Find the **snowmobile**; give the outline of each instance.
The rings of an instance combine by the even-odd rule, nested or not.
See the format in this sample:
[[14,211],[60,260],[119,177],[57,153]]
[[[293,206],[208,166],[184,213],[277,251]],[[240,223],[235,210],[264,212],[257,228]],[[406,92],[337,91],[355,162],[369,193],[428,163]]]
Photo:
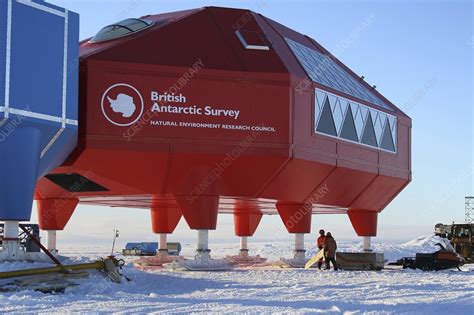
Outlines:
[[413,269],[420,269],[424,271],[437,271],[446,269],[457,268],[460,270],[460,266],[464,265],[465,260],[451,248],[447,248],[438,242],[437,244],[441,249],[433,253],[417,253],[415,257],[405,257],[390,265],[401,265],[404,269],[408,268]]

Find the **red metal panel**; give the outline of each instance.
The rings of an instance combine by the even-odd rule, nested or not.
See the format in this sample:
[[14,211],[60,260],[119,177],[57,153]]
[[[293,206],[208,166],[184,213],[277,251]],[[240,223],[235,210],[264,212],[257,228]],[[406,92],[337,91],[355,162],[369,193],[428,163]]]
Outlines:
[[177,196],[176,199],[181,210],[183,216],[191,229],[195,229],[197,230],[202,229],[215,230],[217,225],[217,219],[219,203],[219,196],[200,196],[196,198]]
[[[174,154],[172,162],[169,167],[170,174],[168,178],[166,192],[184,196],[189,195],[193,196],[200,195],[227,195],[249,197],[257,197],[258,193],[275,172],[284,162],[284,158],[274,157],[262,158],[264,157],[241,156],[233,160],[226,155],[183,154]],[[231,152],[232,148],[228,150]]]
[[39,225],[42,230],[63,230],[71,217],[79,201],[78,199],[64,199],[43,199],[37,200],[37,204]]
[[180,220],[182,215],[179,207],[176,202],[172,201],[166,201],[154,200],[150,211],[151,215],[152,229],[154,233],[161,234],[169,234],[173,233]]
[[383,152],[380,153],[380,164],[391,167],[395,167],[398,169],[407,171],[411,169],[410,166],[411,157],[410,152],[410,146],[409,141],[410,137],[409,133],[411,129],[411,126],[404,125],[399,121],[398,127],[397,148],[397,155],[394,154]]
[[241,237],[246,236],[248,237],[253,236],[261,220],[263,214],[260,210],[259,206],[254,204],[242,201],[237,201],[234,208],[234,221],[235,235]]
[[372,182],[357,198],[350,206],[351,209],[362,209],[376,211],[381,211],[396,194],[408,183],[408,179],[388,177],[387,176],[379,175]]
[[166,65],[170,66],[187,67],[191,66],[200,58],[207,68],[216,69],[238,71],[244,70],[241,63],[223,38],[221,33],[208,9],[197,12],[188,16],[184,19],[180,19],[170,24],[159,27],[154,31],[147,31],[135,37],[133,41],[125,39],[120,41],[120,45],[116,45],[109,49],[102,51],[90,56],[95,59],[143,64]]
[[359,210],[355,209],[350,209],[348,213],[349,218],[358,236],[377,236],[377,231],[378,213],[374,211]]
[[[379,159],[380,150],[373,149],[356,144],[341,140],[337,143],[337,153],[338,157],[342,160],[348,160],[371,166],[377,166]],[[372,168],[371,170],[365,169],[364,170],[373,172],[377,173],[377,170]]]
[[351,203],[367,186],[376,176],[375,174],[367,172],[362,172],[354,169],[341,167],[337,167],[318,187],[315,191],[320,191],[323,189],[324,193],[318,200],[320,204],[344,207],[349,207]]
[[219,28],[223,38],[231,48],[235,55],[241,63],[245,71],[254,72],[274,72],[287,73],[287,69],[284,65],[274,49],[264,50],[246,49],[242,44],[234,32],[239,30],[252,32],[261,37],[266,44],[270,46],[275,36],[275,32],[265,33],[257,24],[251,11],[245,10],[238,10],[223,8],[210,8],[209,10]]
[[[273,84],[260,83],[231,79],[227,80],[214,76],[210,79],[204,77],[206,70],[201,70],[175,94],[182,96],[182,102],[158,102],[153,97],[153,93],[163,94],[177,85],[183,72],[178,71],[172,76],[155,68],[149,68],[147,73],[137,70],[124,72],[124,65],[112,64],[106,66],[102,63],[96,68],[89,64],[87,87],[81,91],[88,95],[86,104],[96,104],[96,106],[88,106],[87,117],[86,134],[117,136],[126,141],[148,138],[163,139],[190,139],[215,140],[238,143],[251,135],[253,143],[288,143],[288,131],[289,89],[285,81],[273,81]],[[100,105],[108,98],[115,99],[119,93],[134,95],[135,104],[143,107],[143,113],[140,119],[129,127],[117,126],[107,120]],[[156,110],[155,104],[162,106],[169,105],[175,108],[193,107],[202,110],[200,114],[171,113]],[[188,125],[192,123],[203,123],[220,125],[220,128],[193,128]],[[125,81],[130,87],[122,86],[107,93],[108,88]],[[178,126],[162,126],[158,122],[177,122]],[[249,126],[251,130],[230,129],[236,126]],[[131,87],[135,88],[142,97],[143,103],[139,98]],[[238,111],[238,116],[230,116],[231,110]],[[213,110],[221,110],[218,115],[209,114]],[[271,104],[271,111],[261,104]]]
[[166,167],[169,156],[168,152],[159,153],[155,153],[144,151],[112,150],[96,149],[91,148],[85,151],[77,161],[77,165],[84,165],[85,170],[89,164],[90,178],[93,179],[94,177],[106,179],[108,181],[100,180],[98,181],[110,191],[119,190],[124,183],[128,188],[126,190],[143,193],[158,194],[162,193],[165,184],[164,181],[167,170]]
[[289,233],[311,233],[311,219],[312,215],[311,206],[307,204],[299,203],[291,203],[278,202],[276,205],[279,214],[285,226]]
[[334,168],[334,166],[325,164],[311,162],[299,159],[292,159],[285,167],[272,181],[265,189],[260,196],[264,198],[270,198],[283,200],[289,202],[304,202],[309,194],[326,178]]

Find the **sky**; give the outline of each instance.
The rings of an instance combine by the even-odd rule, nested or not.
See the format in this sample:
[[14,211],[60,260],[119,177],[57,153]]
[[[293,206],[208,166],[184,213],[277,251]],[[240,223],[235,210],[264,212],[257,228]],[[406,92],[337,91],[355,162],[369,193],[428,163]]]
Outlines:
[[[464,197],[474,194],[472,169],[474,148],[473,141],[473,58],[474,46],[473,23],[473,2],[469,1],[300,1],[263,0],[243,1],[186,1],[116,0],[55,0],[49,2],[65,7],[81,14],[81,39],[92,36],[104,26],[126,18],[213,5],[251,9],[315,39],[359,75],[364,75],[368,82],[412,118],[412,156],[413,182],[380,214],[377,241],[401,241],[432,233],[435,224],[464,221]],[[158,239],[151,232],[149,212],[145,210],[79,206],[65,230],[59,234],[58,245],[80,244],[88,240],[111,243],[112,232],[115,227],[121,231],[121,241],[149,241]],[[358,239],[346,215],[322,215],[313,217],[313,233],[306,239],[314,239],[319,228],[330,230],[337,239]],[[292,240],[277,215],[263,219],[254,237],[255,241]],[[239,242],[233,234],[232,215],[220,215],[217,230],[210,233],[211,242]],[[197,233],[189,230],[183,219],[170,240],[194,242]]]

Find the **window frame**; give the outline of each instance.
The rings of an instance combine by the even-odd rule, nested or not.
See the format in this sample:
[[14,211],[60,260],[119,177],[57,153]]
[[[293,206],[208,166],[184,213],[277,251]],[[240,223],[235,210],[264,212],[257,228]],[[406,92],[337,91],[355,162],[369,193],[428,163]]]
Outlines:
[[[114,40],[128,36],[129,36],[142,31],[154,25],[156,23],[153,21],[144,19],[134,18],[130,18],[111,24],[104,27],[99,30],[99,32],[90,39],[89,42],[94,43],[100,43],[108,41]],[[108,37],[104,39],[96,39],[99,35],[103,35],[103,36],[108,33],[101,34],[105,30],[110,27],[117,27],[121,28],[126,29],[130,32],[116,36]],[[134,30],[126,25],[127,24],[121,24],[126,21],[130,21],[131,20],[143,22],[144,26],[144,27]]]

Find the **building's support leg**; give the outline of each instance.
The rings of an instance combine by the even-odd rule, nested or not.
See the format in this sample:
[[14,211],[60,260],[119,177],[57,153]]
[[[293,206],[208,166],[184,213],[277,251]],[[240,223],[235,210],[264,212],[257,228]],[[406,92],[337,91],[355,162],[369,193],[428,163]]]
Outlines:
[[0,191],[0,220],[4,222],[4,232],[3,247],[0,253],[0,261],[24,260],[28,260],[28,258],[20,247],[19,240],[19,221],[29,221],[31,217],[31,212],[34,193],[35,188],[38,177],[40,160],[42,135],[39,129],[23,124],[16,127],[14,131],[6,129],[13,127],[11,124],[2,124],[0,127],[0,134],[9,135],[0,139],[0,174],[1,178]]
[[57,253],[57,231],[55,230],[48,230],[47,233],[47,249],[52,253]]
[[150,211],[151,217],[152,229],[154,233],[159,235],[159,246],[156,257],[144,257],[134,261],[135,266],[142,268],[148,268],[159,267],[166,263],[170,263],[177,260],[183,259],[183,257],[178,255],[170,256],[168,248],[168,235],[173,233],[179,222],[182,216],[181,211],[175,200],[161,200],[157,198],[154,198]]
[[211,258],[210,259],[209,238],[209,230],[198,230],[198,237],[196,254],[195,259],[203,262],[204,263],[208,262]]
[[39,252],[28,252],[23,248],[20,247],[20,243],[19,234],[20,230],[18,221],[5,221],[4,226],[3,247],[0,251],[0,261],[20,261],[41,262],[52,263],[52,260],[45,253]]
[[291,259],[281,258],[282,261],[295,268],[303,268],[308,260],[305,256],[304,241],[304,234],[311,233],[312,204],[294,203],[282,203],[278,202],[276,206],[282,220],[289,233],[295,234],[295,248],[294,257]]
[[3,245],[0,251],[0,261],[22,261],[41,262],[52,263],[51,259],[45,254],[40,252],[27,252],[22,248],[20,246],[19,231],[20,233],[19,221],[5,221],[4,226]]
[[363,251],[366,252],[372,252],[371,245],[371,237],[369,236],[364,236],[363,239]]
[[190,227],[190,228],[198,231],[198,241],[196,254],[194,260],[183,261],[182,266],[188,270],[195,271],[229,270],[231,267],[224,259],[211,259],[209,245],[209,230],[215,230],[217,225],[217,220],[219,204],[219,196],[199,196],[195,198],[189,198],[189,196],[177,196],[176,199],[181,209],[183,216]]
[[[27,126],[30,124],[20,124],[14,131],[4,129],[13,127],[12,124],[4,124],[0,129],[0,135],[9,135],[5,137],[0,137],[0,172],[1,176],[0,193],[0,221],[29,221],[31,217],[32,206],[35,187],[38,177],[41,149],[42,151],[42,134],[40,130],[36,128]],[[18,238],[18,231],[16,231],[16,238]]]
[[306,264],[305,254],[306,250],[304,248],[304,234],[302,233],[296,233],[295,235],[294,233],[295,239],[295,248],[294,259],[298,261],[305,261]]
[[165,233],[160,233],[159,236],[159,240],[158,257],[166,259],[168,259],[168,249],[167,238],[167,234]]
[[18,235],[19,237],[19,221],[4,221],[4,233],[2,243],[3,241],[3,248],[0,254],[0,261],[12,261],[19,260],[23,259],[20,247],[19,240]]
[[163,264],[170,263],[184,258],[178,255],[169,255],[168,244],[168,235],[173,233],[179,222],[182,216],[181,212],[178,205],[174,199],[170,200],[169,199],[163,200],[154,197],[150,211],[152,230],[154,233],[159,235],[159,245],[156,256],[150,257],[143,257],[133,262],[136,267],[140,269],[151,269],[163,266]]
[[253,236],[260,222],[263,215],[258,206],[247,203],[244,201],[237,201],[234,208],[234,227],[236,236],[240,237],[240,250],[237,256],[227,256],[226,259],[235,264],[244,265],[251,265],[261,263],[266,261],[266,258],[263,258],[258,255],[254,256],[249,255],[249,250],[248,241],[249,237]]
[[248,239],[248,237],[246,236],[241,236],[240,239],[240,247],[239,256],[242,258],[247,259],[249,256]]

